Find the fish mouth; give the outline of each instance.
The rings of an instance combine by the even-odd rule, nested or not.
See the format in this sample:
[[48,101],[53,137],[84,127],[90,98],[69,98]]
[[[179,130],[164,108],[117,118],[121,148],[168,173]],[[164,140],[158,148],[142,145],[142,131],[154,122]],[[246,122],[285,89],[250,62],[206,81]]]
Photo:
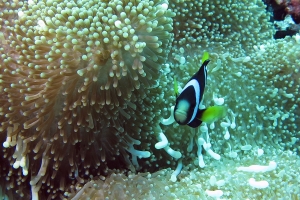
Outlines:
[[176,110],[174,115],[175,121],[179,124],[184,125],[186,121],[187,117],[186,112],[181,110]]

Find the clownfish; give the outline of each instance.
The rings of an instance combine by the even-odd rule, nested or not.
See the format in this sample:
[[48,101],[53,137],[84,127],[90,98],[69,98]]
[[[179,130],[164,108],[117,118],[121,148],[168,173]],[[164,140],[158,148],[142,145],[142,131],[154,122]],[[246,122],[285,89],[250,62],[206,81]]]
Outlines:
[[174,79],[174,88],[176,96],[176,102],[174,110],[174,118],[177,123],[181,125],[187,125],[194,128],[199,127],[203,121],[209,124],[225,116],[226,114],[226,107],[222,106],[212,106],[205,109],[199,109],[200,103],[203,97],[207,79],[207,66],[210,61],[208,58],[208,53],[204,53],[202,60],[202,64],[200,68],[190,79],[187,84],[186,84],[179,95],[177,85],[176,79]]

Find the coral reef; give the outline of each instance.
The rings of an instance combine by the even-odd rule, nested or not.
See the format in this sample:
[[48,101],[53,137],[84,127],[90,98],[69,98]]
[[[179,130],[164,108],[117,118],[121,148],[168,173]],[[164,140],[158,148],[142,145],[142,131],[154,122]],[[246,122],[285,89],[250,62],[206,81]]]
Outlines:
[[290,14],[295,22],[295,23],[299,24],[300,22],[300,1],[298,0],[275,0],[276,3],[280,6],[284,8],[286,14]]
[[274,23],[275,29],[276,27],[276,32],[274,36],[275,39],[282,38],[286,36],[291,36],[296,35],[299,31],[300,29],[299,20],[297,16],[300,13],[296,11],[299,10],[299,1],[282,1],[268,0],[264,0],[268,7],[267,8],[268,12],[272,13],[271,19]]
[[[3,193],[10,197],[31,197],[35,199],[44,197],[66,199],[162,199],[191,199],[195,198],[208,199],[218,198],[233,199],[281,198],[300,199],[298,186],[299,166],[300,123],[299,96],[300,79],[299,70],[300,35],[273,40],[275,29],[269,21],[270,16],[262,1],[214,0],[190,1],[186,0],[154,1],[92,1],[84,0],[76,2],[32,1],[0,3],[1,18],[0,97],[0,140],[4,147],[0,152],[1,160],[0,177]],[[175,76],[180,90],[200,66],[199,60],[205,51],[210,53],[210,59],[206,89],[201,107],[224,104],[228,109],[228,115],[223,119],[212,124],[204,124],[196,129],[172,123],[172,107],[176,103],[173,87]],[[135,169],[143,173],[134,174]],[[130,168],[133,172],[123,171]],[[13,188],[18,195],[12,193]]]

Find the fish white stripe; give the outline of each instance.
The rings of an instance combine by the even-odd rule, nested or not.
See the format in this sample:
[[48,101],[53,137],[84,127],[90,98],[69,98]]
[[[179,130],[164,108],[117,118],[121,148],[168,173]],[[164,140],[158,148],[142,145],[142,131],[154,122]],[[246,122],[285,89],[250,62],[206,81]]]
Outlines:
[[187,87],[191,86],[193,87],[195,91],[196,105],[194,108],[193,114],[189,122],[187,123],[190,123],[196,116],[199,106],[200,102],[199,103],[200,99],[200,87],[199,82],[195,79],[193,79],[189,81],[185,86],[182,91],[184,91]]
[[204,83],[204,87],[206,85],[207,75],[207,69],[205,65],[204,68],[204,77],[205,75]]

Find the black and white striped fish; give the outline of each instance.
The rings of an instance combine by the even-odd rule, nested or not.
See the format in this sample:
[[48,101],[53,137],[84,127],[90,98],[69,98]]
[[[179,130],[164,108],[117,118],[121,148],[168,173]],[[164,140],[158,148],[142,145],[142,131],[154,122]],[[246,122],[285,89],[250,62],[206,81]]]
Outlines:
[[207,80],[207,66],[210,61],[209,59],[206,59],[201,66],[199,70],[195,73],[184,87],[181,93],[177,97],[175,106],[174,111],[174,117],[176,122],[181,125],[187,125],[194,128],[200,126],[202,122],[211,123],[218,119],[222,117],[226,114],[226,108],[223,106],[215,106],[209,107],[205,109],[199,109],[199,106],[202,100]]

